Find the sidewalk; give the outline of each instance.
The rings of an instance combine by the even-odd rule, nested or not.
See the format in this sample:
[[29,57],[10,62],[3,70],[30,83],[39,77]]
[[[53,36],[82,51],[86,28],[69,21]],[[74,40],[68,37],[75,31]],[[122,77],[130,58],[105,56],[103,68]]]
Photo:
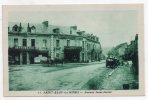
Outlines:
[[131,66],[121,66],[116,69],[115,70],[112,74],[112,75],[107,77],[105,81],[104,80],[102,87],[100,88],[105,89],[111,89],[115,90],[113,89],[117,90],[130,89],[135,89],[139,87],[135,86],[138,84],[138,80],[137,80],[135,75],[134,74],[131,69]]
[[129,66],[123,65],[125,66],[120,66],[115,69],[108,71],[110,72],[106,72],[102,73],[105,75],[103,75],[100,77],[101,76],[96,76],[87,83],[91,83],[91,84],[87,84],[88,86],[86,87],[91,87],[88,85],[92,85],[92,83],[92,81],[95,86],[93,87],[97,87],[94,89],[101,90],[117,90],[132,89],[138,89],[138,80],[137,75],[134,74],[130,64]]

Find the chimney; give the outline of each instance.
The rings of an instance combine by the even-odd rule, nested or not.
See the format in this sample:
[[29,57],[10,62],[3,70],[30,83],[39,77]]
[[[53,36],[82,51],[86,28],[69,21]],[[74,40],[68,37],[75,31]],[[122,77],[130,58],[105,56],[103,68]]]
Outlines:
[[21,21],[20,23],[19,30],[17,31],[21,32],[22,30]]
[[138,34],[136,34],[135,39],[136,40],[138,40]]
[[8,33],[10,31],[10,27],[8,25]]
[[41,23],[45,26],[43,27],[48,27],[48,21],[45,21]]
[[28,22],[27,32],[31,32],[31,29]]
[[77,30],[77,26],[71,26],[70,28],[74,30]]
[[83,35],[84,33],[85,35],[85,31],[81,31]]
[[28,22],[28,26],[29,28],[29,24]]
[[73,34],[74,31],[74,34],[77,30],[77,26],[70,26],[70,34]]
[[21,26],[21,21],[20,23],[20,28]]

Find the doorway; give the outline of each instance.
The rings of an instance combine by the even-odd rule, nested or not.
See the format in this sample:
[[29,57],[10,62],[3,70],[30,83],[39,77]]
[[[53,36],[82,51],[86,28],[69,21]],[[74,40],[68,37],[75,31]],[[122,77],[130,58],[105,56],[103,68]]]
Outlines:
[[24,64],[27,64],[27,53],[25,51],[22,55],[23,57],[22,61],[23,59],[22,63]]

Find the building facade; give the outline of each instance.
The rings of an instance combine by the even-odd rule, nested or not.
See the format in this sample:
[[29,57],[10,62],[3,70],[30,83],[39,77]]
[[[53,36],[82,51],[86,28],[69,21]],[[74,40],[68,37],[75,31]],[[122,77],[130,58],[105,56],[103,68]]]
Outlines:
[[9,23],[8,29],[9,47],[9,63],[20,64],[34,64],[35,62],[35,58],[38,57],[45,57],[51,60],[60,59],[64,60],[66,62],[82,62],[99,61],[102,53],[101,45],[98,37],[93,35],[93,34],[86,33],[85,31],[81,31],[77,29],[77,26],[69,26],[71,27],[65,26],[49,25],[48,21],[45,21],[40,24],[36,23],[31,24],[27,23]]
[[137,74],[138,76],[139,72],[139,61],[138,48],[138,33],[137,35],[136,33],[135,38],[134,40],[131,40],[130,44],[128,46],[125,51],[124,59],[127,60],[131,60],[133,65],[132,65],[134,69],[136,75]]

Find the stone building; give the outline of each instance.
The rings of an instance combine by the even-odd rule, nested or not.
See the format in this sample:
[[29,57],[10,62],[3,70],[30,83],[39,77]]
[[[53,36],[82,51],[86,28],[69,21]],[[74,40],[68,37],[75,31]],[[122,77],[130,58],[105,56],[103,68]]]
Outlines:
[[84,31],[77,30],[77,26],[65,26],[49,25],[48,21],[45,21],[40,24],[38,23],[19,23],[9,22],[8,30],[9,46],[9,63],[20,64],[34,64],[35,62],[35,58],[40,56],[45,57],[52,60],[58,59],[62,59],[66,62],[83,62],[94,61],[98,61],[100,60],[100,56],[102,53],[101,45],[98,37],[88,33]]

